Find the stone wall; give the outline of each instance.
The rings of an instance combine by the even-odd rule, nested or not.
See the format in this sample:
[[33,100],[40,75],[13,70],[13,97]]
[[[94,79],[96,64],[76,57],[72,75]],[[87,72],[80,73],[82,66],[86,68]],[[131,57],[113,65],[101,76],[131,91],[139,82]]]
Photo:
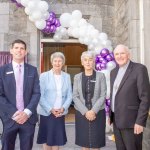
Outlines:
[[11,3],[11,1],[7,0],[1,0],[0,3],[0,51],[9,51],[12,41],[19,38],[25,41],[27,44],[28,52],[29,50],[28,57],[29,63],[30,63],[35,66],[38,66],[39,64],[37,55],[38,55],[37,51],[39,51],[38,34],[38,32],[36,28],[28,19],[25,13],[23,8],[17,8],[15,4]]
[[115,0],[115,29],[116,43],[124,44],[128,46],[130,48],[132,56],[132,60],[137,61],[135,62],[140,62],[140,55],[139,57],[140,51],[139,52],[140,47],[139,42],[140,37],[139,32],[140,34],[139,27],[139,0]]

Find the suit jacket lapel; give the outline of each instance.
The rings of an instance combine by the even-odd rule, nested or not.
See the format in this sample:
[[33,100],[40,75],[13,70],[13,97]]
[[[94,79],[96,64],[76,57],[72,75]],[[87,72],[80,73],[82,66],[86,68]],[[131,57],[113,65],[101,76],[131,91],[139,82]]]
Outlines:
[[[112,92],[113,88],[114,82],[115,81],[119,68],[118,66],[112,71],[110,80],[111,84],[111,88],[110,86]],[[111,92],[111,94],[112,94],[112,93]]]
[[52,72],[52,68],[49,72],[49,81],[52,87],[54,87],[56,90],[56,84],[53,71]]
[[83,98],[81,99],[84,99],[82,88],[82,82],[83,84],[82,78],[83,72],[82,72],[79,77],[79,91],[81,94],[79,95]]
[[119,86],[117,93],[119,92],[119,91],[122,87],[127,79],[129,75],[132,70],[133,64],[134,63],[130,62],[128,67],[122,80]]
[[7,72],[11,72],[13,73],[9,74],[10,78],[10,84],[12,82],[13,85],[15,90],[16,90],[16,84],[14,72],[12,65],[12,64],[11,62],[8,66],[6,74]]
[[28,67],[26,63],[24,63],[24,77],[23,90],[24,91],[27,84],[28,71]]
[[65,75],[61,70],[61,76],[62,86],[61,84],[62,89],[62,91],[65,83]]

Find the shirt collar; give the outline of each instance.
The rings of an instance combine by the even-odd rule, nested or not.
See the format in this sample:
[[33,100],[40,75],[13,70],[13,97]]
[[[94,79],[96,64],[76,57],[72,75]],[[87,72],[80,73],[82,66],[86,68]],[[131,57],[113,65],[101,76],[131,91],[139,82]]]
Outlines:
[[21,67],[24,67],[24,62],[23,62],[19,64],[14,61],[12,61],[12,65],[14,69],[15,68],[19,66],[17,65],[21,65]]
[[123,66],[119,67],[119,71],[121,69],[122,70],[127,69],[128,65],[129,67],[130,60],[128,60],[128,62]]

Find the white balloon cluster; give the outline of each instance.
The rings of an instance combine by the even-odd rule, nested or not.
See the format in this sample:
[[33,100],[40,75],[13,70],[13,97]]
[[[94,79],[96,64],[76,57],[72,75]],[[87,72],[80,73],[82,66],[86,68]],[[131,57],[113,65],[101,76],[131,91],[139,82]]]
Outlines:
[[17,2],[22,4],[25,8],[25,12],[28,16],[29,14],[29,20],[33,22],[34,22],[36,27],[41,30],[45,28],[46,24],[46,20],[48,19],[49,15],[48,9],[49,7],[47,2],[46,1],[38,0],[16,0]]
[[[93,50],[94,51],[98,54],[102,48],[106,48],[110,50],[108,51],[112,51],[112,47],[111,44],[112,44],[110,40],[108,40],[108,37],[106,33],[100,33],[96,28],[95,30],[94,26],[89,23],[83,18],[82,19],[82,15],[81,11],[77,10],[75,10],[71,13],[63,13],[60,17],[60,21],[61,25],[60,29],[59,29],[55,32],[54,39],[54,40],[59,41],[69,36],[76,38],[78,38],[80,43],[83,44],[87,45],[89,50]],[[65,29],[65,34],[64,32]]]

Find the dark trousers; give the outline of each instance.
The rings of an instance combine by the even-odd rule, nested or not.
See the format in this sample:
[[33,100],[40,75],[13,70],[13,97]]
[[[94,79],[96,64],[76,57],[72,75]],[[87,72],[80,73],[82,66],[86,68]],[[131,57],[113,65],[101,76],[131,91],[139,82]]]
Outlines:
[[20,150],[31,150],[33,145],[33,141],[35,129],[35,125],[33,125],[27,122],[28,123],[22,124],[24,125],[20,125],[16,123],[12,126],[13,127],[8,128],[4,126],[4,129],[2,137],[2,149],[0,150],[14,150],[15,146],[15,142],[16,140],[17,134],[19,134],[20,144]]
[[118,129],[115,123],[115,121],[113,121],[113,125],[115,137],[117,150],[142,150],[142,135],[144,134],[137,134],[139,135],[134,134],[134,129],[132,128],[122,129]]

